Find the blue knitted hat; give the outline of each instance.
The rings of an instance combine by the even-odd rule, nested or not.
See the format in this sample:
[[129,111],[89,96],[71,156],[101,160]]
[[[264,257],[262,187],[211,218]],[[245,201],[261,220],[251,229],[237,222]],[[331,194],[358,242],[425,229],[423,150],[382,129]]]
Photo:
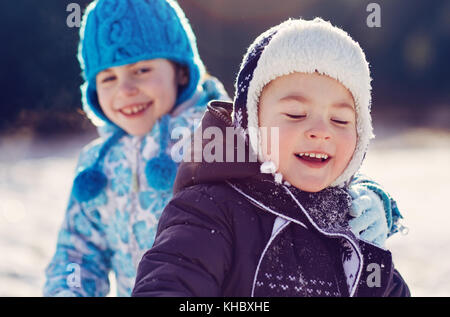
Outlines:
[[99,105],[96,88],[96,75],[103,70],[112,67],[135,63],[139,61],[160,58],[164,58],[188,67],[189,71],[189,82],[178,94],[176,105],[180,104],[193,95],[204,72],[204,66],[198,54],[195,37],[189,23],[182,10],[176,2],[171,0],[96,0],[87,7],[80,32],[80,39],[78,57],[85,81],[81,88],[83,100],[83,109],[95,125],[113,124],[104,114]]
[[[187,67],[189,71],[189,82],[178,94],[175,106],[189,99],[195,92],[200,79],[204,72],[204,66],[198,55],[196,40],[188,21],[178,4],[171,0],[96,0],[88,6],[84,15],[82,27],[80,33],[80,42],[78,56],[85,82],[82,86],[83,108],[88,116],[95,125],[105,125],[118,128],[104,114],[99,104],[96,87],[96,75],[107,68],[129,64],[144,60],[162,58],[176,62]],[[88,201],[96,197],[107,186],[107,179],[102,171],[103,159],[110,147],[120,139],[126,132],[121,129],[116,129],[103,145],[96,160],[93,165],[80,172],[75,179],[73,189],[73,194],[78,201],[83,202]],[[145,171],[149,185],[157,190],[169,190],[175,177],[176,171],[176,165],[165,152],[167,146],[169,114],[159,119],[160,139],[160,154],[148,162]]]

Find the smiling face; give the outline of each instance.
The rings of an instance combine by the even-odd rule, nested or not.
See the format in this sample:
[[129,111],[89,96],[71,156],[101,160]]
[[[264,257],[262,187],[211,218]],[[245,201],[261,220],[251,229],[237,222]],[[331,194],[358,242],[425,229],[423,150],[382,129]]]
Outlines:
[[[327,76],[317,74],[295,73],[277,78],[265,86],[261,94],[259,105],[259,127],[279,127],[279,153],[274,156],[266,155],[265,159],[272,159],[285,180],[299,189],[310,192],[317,192],[329,186],[344,170],[350,161],[354,152],[357,140],[355,107],[352,95],[344,86],[334,79]],[[262,144],[263,153],[271,153],[270,145]]]
[[100,106],[106,116],[113,122],[130,134],[135,135],[143,135],[151,131],[156,121],[171,110],[174,106],[177,98],[178,85],[187,80],[178,75],[178,71],[173,63],[165,59],[154,59],[126,65],[114,67],[110,68],[99,73],[96,77],[97,93]]

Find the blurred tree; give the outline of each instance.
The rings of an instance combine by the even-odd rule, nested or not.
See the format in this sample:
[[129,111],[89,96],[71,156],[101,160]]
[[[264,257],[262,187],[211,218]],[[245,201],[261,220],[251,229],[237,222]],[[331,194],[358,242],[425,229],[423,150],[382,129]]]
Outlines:
[[[450,2],[445,0],[426,1],[416,0],[379,1],[359,0],[206,0],[179,0],[196,33],[200,54],[210,72],[223,81],[228,92],[233,95],[234,89],[233,85],[242,57],[250,43],[263,31],[290,17],[295,18],[301,17],[309,19],[320,16],[343,28],[362,45],[369,60],[374,80],[373,85],[374,100],[378,107],[389,106],[393,103],[399,106],[421,108],[440,100],[448,101],[450,80],[448,57],[450,53]],[[79,29],[67,27],[66,20],[69,13],[65,11],[70,0],[46,1],[20,0],[15,2],[1,1],[0,8],[2,15],[0,31],[4,42],[0,51],[1,56],[0,79],[3,97],[0,106],[0,130],[13,130],[23,126],[30,126],[41,132],[51,133],[58,131],[92,128],[80,113],[81,98],[79,87],[82,81],[76,56]],[[366,25],[367,5],[373,1],[381,6],[381,28],[371,28]],[[78,0],[83,11],[90,0]]]
[[[37,128],[43,131],[79,129],[82,125],[81,115],[76,112],[80,104],[79,86],[81,82],[80,71],[75,56],[77,45],[79,29],[66,27],[66,6],[72,1],[55,1],[43,2],[28,0],[21,0],[16,2],[3,1],[0,6],[0,11],[4,13],[2,17],[3,27],[0,28],[4,39],[9,39],[2,45],[0,82],[3,89],[0,111],[0,129],[14,130],[27,125]],[[81,5],[85,6],[89,1],[82,1]]]

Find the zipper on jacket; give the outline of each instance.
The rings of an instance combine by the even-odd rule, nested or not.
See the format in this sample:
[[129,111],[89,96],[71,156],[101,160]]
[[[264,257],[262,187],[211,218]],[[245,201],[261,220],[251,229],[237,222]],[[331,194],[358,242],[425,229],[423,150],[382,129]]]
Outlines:
[[212,106],[210,105],[207,106],[207,107],[211,112],[213,115],[225,122],[228,126],[232,126],[233,123],[232,122],[228,116],[224,114],[223,113]]
[[139,190],[140,190],[138,173],[139,169],[140,161],[140,152],[141,154],[140,146],[143,139],[140,137],[134,137],[132,141],[132,146],[133,152],[131,157],[132,159],[131,165],[132,171],[132,189],[130,195],[130,202],[131,206],[129,224],[129,232],[131,237],[130,242],[130,251],[133,265],[137,268],[137,266],[140,260],[138,255],[140,250],[139,246],[134,233],[133,229],[133,225],[137,222],[138,218],[139,210]]
[[136,140],[133,140],[133,149],[136,151],[134,156],[134,160],[132,168],[132,190],[135,194],[139,192],[139,177],[138,179],[139,159],[140,149],[139,149],[142,139],[143,138],[140,138]]
[[133,192],[137,193],[138,191],[139,193],[139,182],[138,178],[137,173],[134,169],[133,171],[132,178],[132,188]]

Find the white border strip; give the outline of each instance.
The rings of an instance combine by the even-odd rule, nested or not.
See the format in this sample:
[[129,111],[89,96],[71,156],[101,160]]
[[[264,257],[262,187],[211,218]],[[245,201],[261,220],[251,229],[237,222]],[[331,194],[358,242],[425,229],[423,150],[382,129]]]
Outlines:
[[279,217],[287,220],[291,222],[293,222],[302,226],[306,229],[308,229],[308,227],[303,223],[297,220],[276,212],[268,207],[264,205],[250,196],[246,194],[228,181],[225,182],[231,187],[244,196],[253,203],[262,209],[264,209],[275,215]]

